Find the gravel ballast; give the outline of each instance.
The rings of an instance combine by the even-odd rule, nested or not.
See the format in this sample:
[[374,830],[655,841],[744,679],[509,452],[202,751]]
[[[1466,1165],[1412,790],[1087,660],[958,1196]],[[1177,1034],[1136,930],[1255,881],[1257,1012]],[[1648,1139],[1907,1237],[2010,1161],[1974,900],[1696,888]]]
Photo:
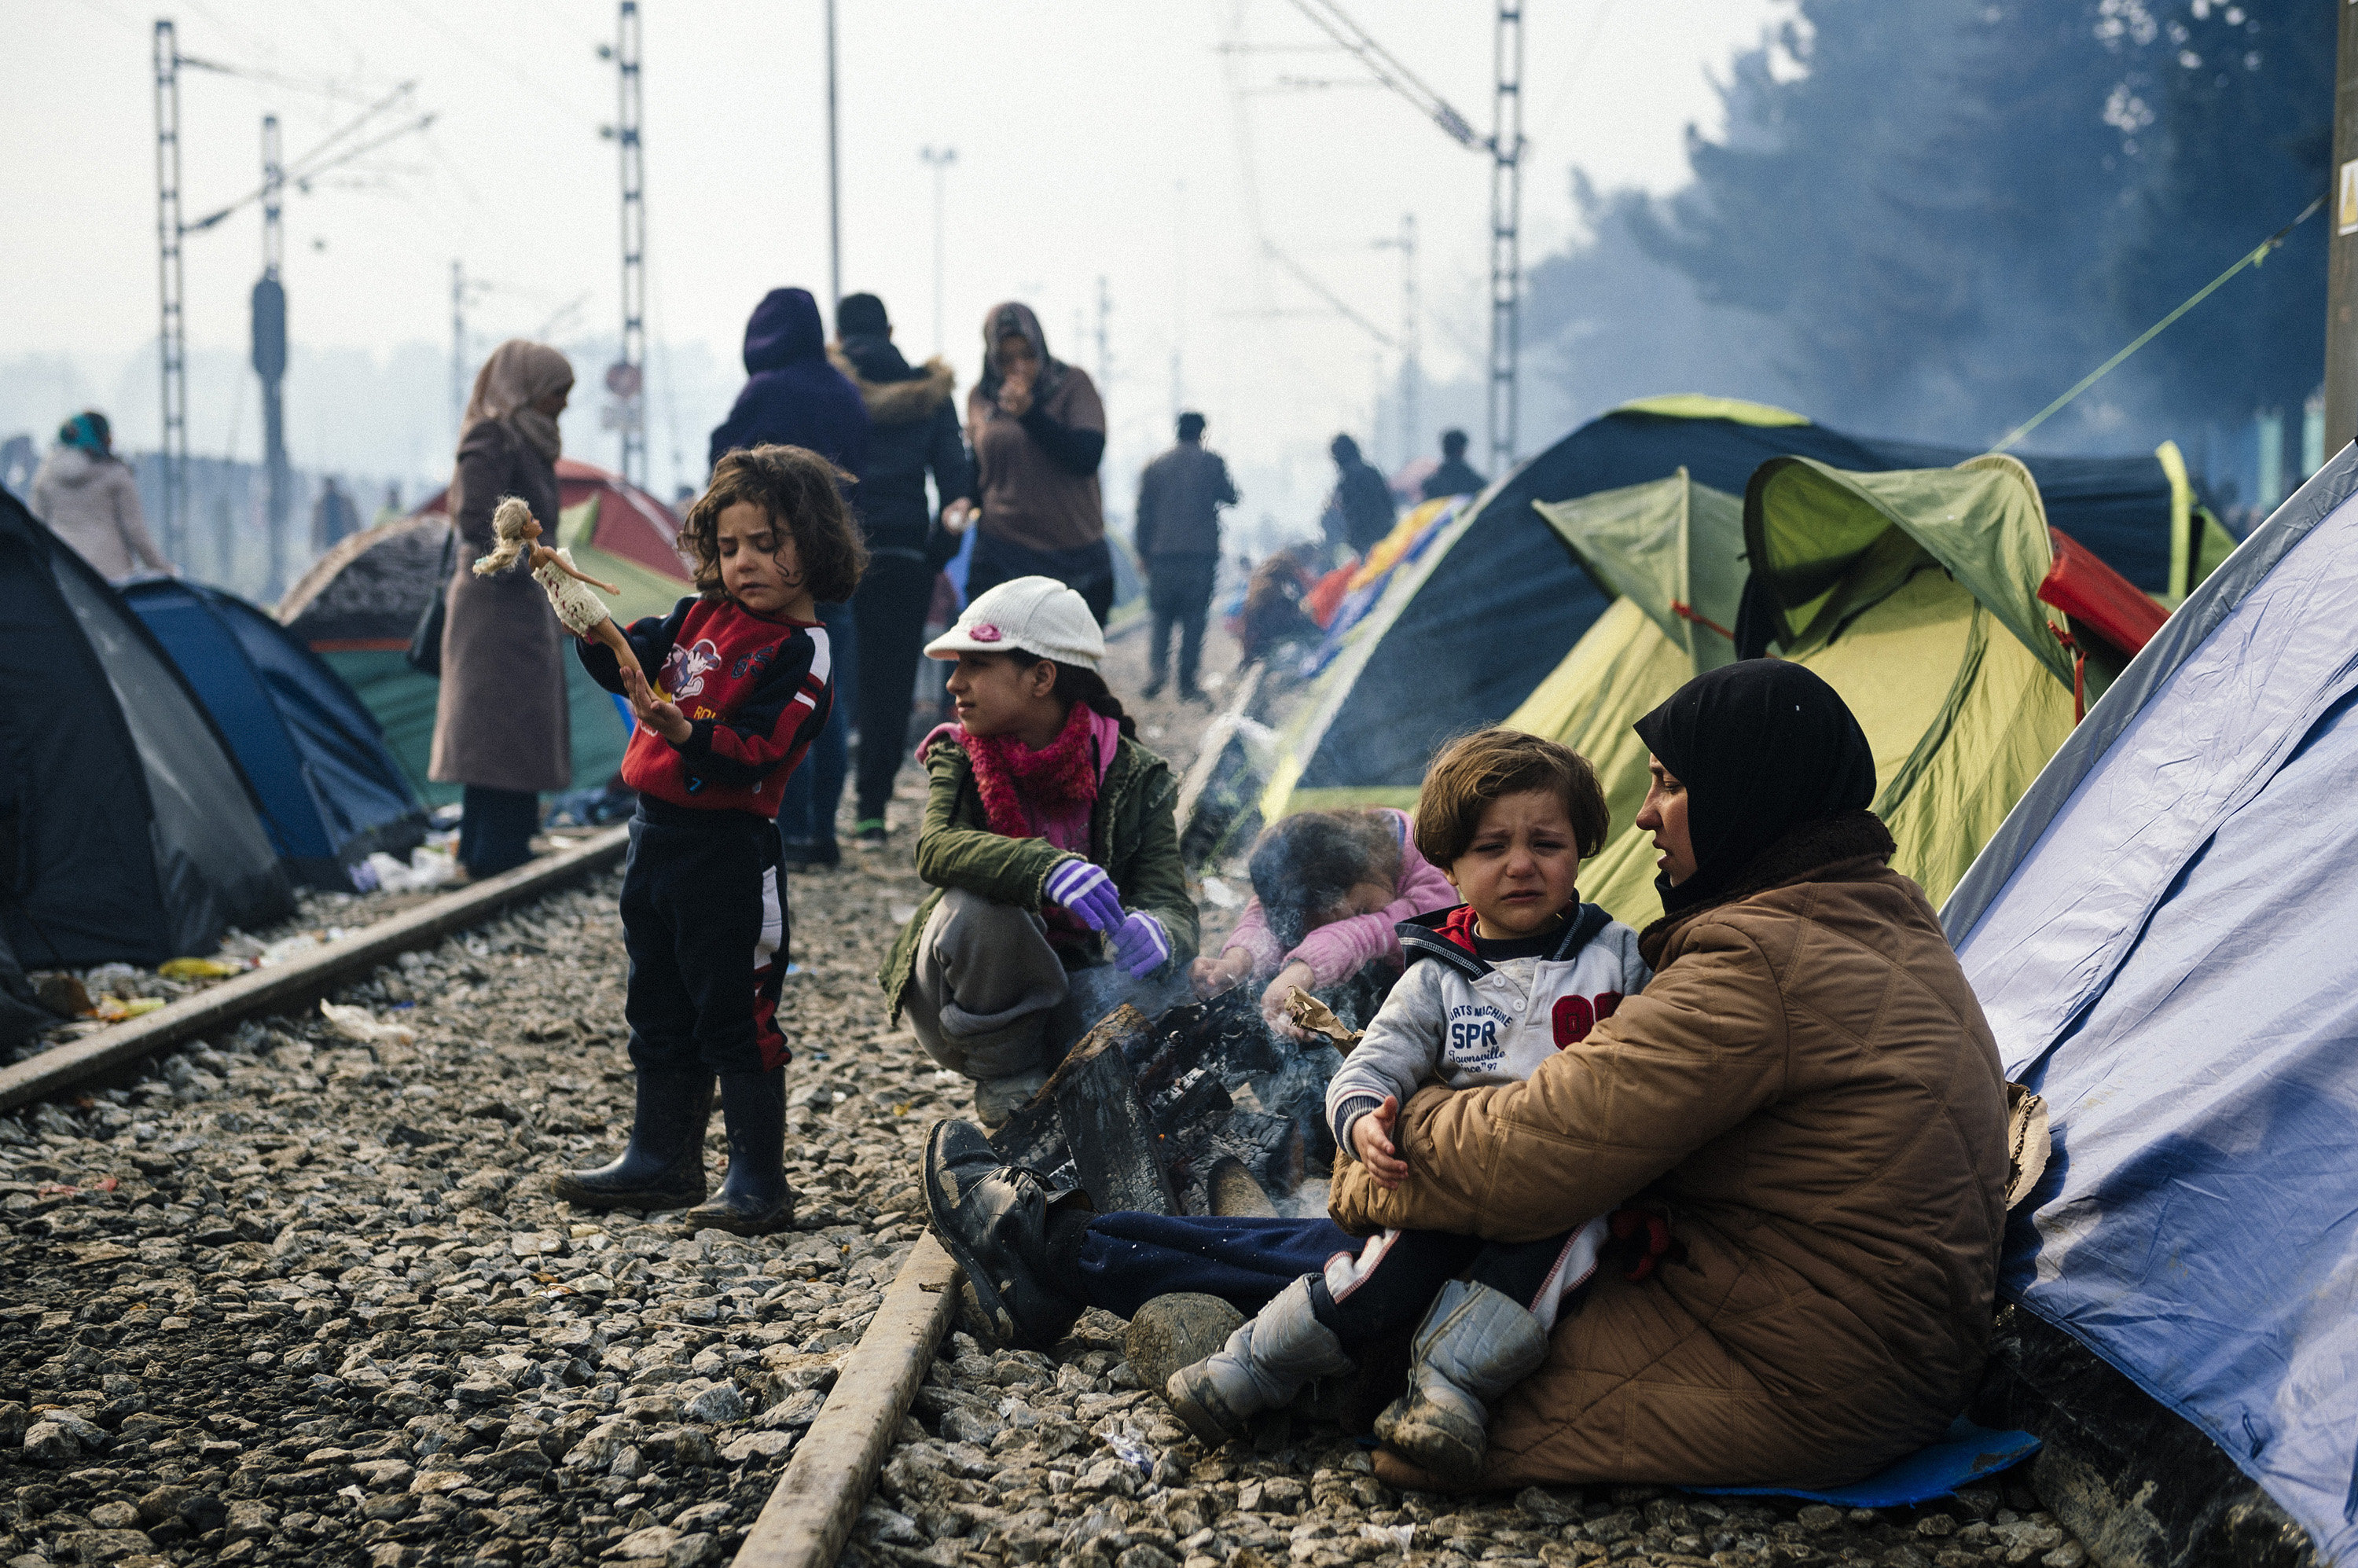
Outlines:
[[[885,1029],[872,971],[920,893],[904,825],[887,851],[793,881],[789,1176],[803,1196],[798,1229],[772,1238],[683,1234],[670,1217],[577,1213],[546,1195],[552,1172],[608,1157],[629,1126],[617,875],[608,874],[379,968],[331,998],[384,1026],[368,1042],[319,1015],[259,1019],[150,1063],[137,1081],[0,1117],[0,1553],[6,1567],[265,1563],[700,1565],[726,1562],[754,1519],[923,1225],[918,1161],[926,1127],[969,1108],[965,1082],[937,1073],[904,1032]],[[2016,1478],[1926,1510],[1860,1511],[1638,1487],[1541,1489],[1475,1499],[1394,1492],[1332,1422],[1279,1416],[1249,1441],[1213,1454],[1190,1439],[1124,1362],[1120,1321],[1093,1311],[1053,1353],[992,1352],[955,1332],[929,1368],[841,1559],[848,1563],[1095,1563],[1124,1568],[1369,1562],[1753,1565],[1871,1563],[1902,1568],[2079,1567],[2085,1556]],[[1157,745],[1183,765],[1203,710],[1141,704]],[[717,1184],[724,1143],[715,1115],[707,1167]]]

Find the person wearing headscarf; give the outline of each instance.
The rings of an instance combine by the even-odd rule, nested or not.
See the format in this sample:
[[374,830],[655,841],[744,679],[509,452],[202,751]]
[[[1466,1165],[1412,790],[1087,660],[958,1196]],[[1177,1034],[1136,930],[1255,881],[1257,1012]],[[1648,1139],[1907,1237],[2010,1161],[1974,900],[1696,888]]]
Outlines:
[[145,524],[135,477],[129,466],[112,453],[110,422],[93,409],[69,417],[58,431],[58,441],[33,476],[29,497],[31,512],[111,582],[120,583],[142,572],[172,574],[176,570],[157,546]]
[[[708,458],[713,465],[730,450],[774,443],[813,450],[862,481],[868,467],[872,422],[858,388],[830,362],[820,309],[807,289],[786,287],[769,290],[748,319],[742,356],[749,378],[726,419],[711,432]],[[841,859],[834,826],[849,767],[849,732],[861,691],[856,605],[821,602],[818,614],[830,633],[836,698],[827,726],[812,748],[807,762],[786,779],[777,818],[786,866],[790,871],[833,866]],[[864,482],[846,495],[856,516],[863,514],[868,501]]]
[[[855,843],[863,849],[882,849],[886,843],[885,810],[899,768],[911,753],[907,732],[936,578],[958,546],[955,533],[972,505],[973,470],[954,398],[956,373],[940,356],[913,367],[895,344],[884,303],[872,293],[847,295],[837,307],[838,342],[828,357],[857,389],[871,422],[866,465],[858,470],[860,514],[871,560],[855,596],[860,671]],[[938,519],[927,503],[926,481],[929,471],[940,510]]]
[[[1871,1475],[1939,1437],[1976,1388],[1991,1325],[2007,1165],[2005,1083],[1991,1033],[1920,888],[1887,868],[1893,839],[1871,809],[1876,773],[1866,740],[1837,693],[1800,665],[1757,659],[1700,676],[1636,726],[1653,753],[1653,785],[1639,818],[1659,849],[1666,913],[1638,936],[1653,979],[1575,1031],[1523,1081],[1462,1089],[1429,1085],[1402,1107],[1392,1141],[1407,1171],[1388,1189],[1348,1155],[1336,1165],[1327,1221],[1259,1221],[1251,1254],[1206,1248],[1199,1219],[1112,1216],[1058,1221],[1050,1195],[999,1168],[972,1187],[996,1202],[991,1230],[1002,1297],[1097,1304],[1127,1314],[1174,1368],[1215,1351],[1241,1318],[1204,1311],[1200,1297],[1109,1300],[1091,1294],[1088,1251],[1064,1239],[1106,1228],[1164,1236],[1174,1259],[1194,1247],[1222,1267],[1169,1271],[1252,1314],[1287,1283],[1279,1271],[1314,1269],[1388,1231],[1433,1231],[1520,1244],[1606,1215],[1614,1243],[1548,1334],[1501,1332],[1460,1357],[1489,1419],[1480,1489],[1605,1484],[1832,1488]],[[1383,1452],[1376,1474],[1395,1487],[1434,1489],[1437,1478]],[[1398,1390],[1367,1386],[1349,1401],[1370,1412]],[[1379,1239],[1343,1280],[1383,1257]]]
[[1084,370],[1052,357],[1037,317],[1029,306],[1009,301],[991,308],[984,323],[985,355],[981,378],[967,400],[968,438],[977,467],[980,517],[967,587],[968,600],[1000,583],[1026,576],[1050,577],[1078,591],[1101,626],[1110,613],[1115,588],[1112,557],[1106,537],[1098,470],[1106,443],[1107,420],[1099,392]]
[[564,354],[545,345],[511,339],[495,349],[476,377],[464,417],[446,510],[458,535],[454,573],[448,586],[439,687],[429,771],[431,780],[464,786],[459,860],[474,877],[491,876],[529,860],[541,792],[563,791],[571,782],[569,726],[564,664],[565,633],[526,560],[504,573],[477,578],[471,563],[495,549],[491,516],[503,496],[521,497],[546,535],[554,537],[560,517],[556,464],[561,447],[558,421],[575,378]]
[[[1401,1227],[1525,1240],[1587,1215],[1623,1211],[1616,1232],[1650,1241],[1628,1266],[1599,1269],[1585,1302],[1555,1328],[1541,1367],[1495,1402],[1483,1487],[1607,1482],[1829,1487],[1856,1480],[1931,1443],[1961,1411],[1977,1384],[1991,1324],[2007,1166],[2005,1082],[1991,1033],[1920,888],[1887,867],[1894,840],[1871,810],[1877,774],[1866,735],[1833,688],[1801,665],[1753,659],[1699,676],[1635,726],[1652,754],[1652,787],[1636,821],[1654,835],[1665,914],[1639,935],[1653,981],[1523,1082],[1457,1094],[1420,1092],[1400,1119],[1409,1177],[1389,1193],[1350,1163],[1334,1183],[1332,1217],[1355,1234]],[[1388,1454],[1378,1468],[1410,1486],[1422,1474]]]

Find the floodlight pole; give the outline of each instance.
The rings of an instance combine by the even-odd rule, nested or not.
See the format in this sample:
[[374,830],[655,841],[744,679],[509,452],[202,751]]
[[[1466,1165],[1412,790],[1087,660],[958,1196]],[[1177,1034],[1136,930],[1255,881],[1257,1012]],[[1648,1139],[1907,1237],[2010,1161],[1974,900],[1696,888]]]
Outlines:
[[2339,14],[2336,80],[2332,133],[2333,188],[2330,204],[2334,225],[2329,238],[2328,299],[2325,380],[2325,445],[2327,457],[2358,436],[2358,5],[2347,0],[2336,8]]
[[946,172],[957,159],[955,147],[936,148],[929,146],[920,149],[920,158],[931,169],[933,178],[934,260],[933,287],[934,351],[937,356],[945,352],[944,298],[945,261],[945,194]]
[[1517,445],[1520,267],[1519,243],[1522,106],[1520,93],[1524,50],[1520,0],[1499,0],[1494,40],[1495,87],[1492,150],[1490,286],[1491,325],[1488,375],[1488,438],[1492,476],[1503,477],[1514,464]]
[[1403,213],[1398,238],[1375,241],[1376,248],[1397,250],[1401,256],[1402,317],[1400,340],[1401,358],[1399,395],[1401,461],[1413,460],[1421,449],[1421,322],[1416,265],[1417,235],[1415,216]]
[[618,102],[617,139],[620,154],[622,319],[620,361],[609,373],[609,386],[620,404],[621,470],[627,482],[644,488],[647,482],[644,403],[645,349],[645,307],[644,170],[641,132],[641,27],[636,0],[621,0],[617,33]]
[[840,195],[838,97],[837,14],[835,0],[826,0],[825,12],[827,59],[827,154],[828,165],[830,316],[842,298],[840,270]]
[[183,561],[188,455],[186,355],[182,244],[185,234],[180,201],[180,117],[178,55],[175,23],[159,18],[155,25],[153,53],[157,127],[157,233],[159,262],[159,362],[161,395],[161,526],[164,554],[177,565]]

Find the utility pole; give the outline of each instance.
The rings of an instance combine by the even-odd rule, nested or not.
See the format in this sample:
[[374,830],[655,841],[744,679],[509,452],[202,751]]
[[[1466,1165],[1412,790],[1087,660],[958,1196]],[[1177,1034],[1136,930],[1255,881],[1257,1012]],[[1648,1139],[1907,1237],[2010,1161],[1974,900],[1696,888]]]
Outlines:
[[2325,456],[2329,458],[2358,435],[2358,5],[2346,2],[2337,7],[2339,15],[2336,81],[2332,136],[2335,179],[2332,200],[2333,229],[2330,237],[2325,382]]
[[451,263],[451,326],[450,393],[453,450],[463,426],[464,411],[468,398],[465,315],[466,288],[461,260],[454,257]]
[[920,158],[931,168],[933,180],[934,255],[933,287],[934,352],[938,356],[946,351],[944,316],[945,243],[945,178],[947,168],[957,161],[955,147],[936,148],[929,146],[920,149]]
[[1174,421],[1184,409],[1183,359],[1185,318],[1184,179],[1174,182],[1174,319],[1170,373],[1171,418]]
[[835,0],[825,0],[829,219],[830,316],[842,298],[840,269],[840,190],[838,111],[838,68]]
[[1100,399],[1110,396],[1111,376],[1109,340],[1109,320],[1110,306],[1108,280],[1102,274],[1098,279],[1095,342],[1097,361],[1097,378]]
[[287,362],[286,294],[280,276],[283,249],[281,216],[284,185],[278,120],[266,114],[262,121],[264,271],[252,294],[251,364],[262,382],[267,559],[267,600],[274,603],[285,593],[288,517],[291,484],[283,431],[283,379]]
[[1491,323],[1488,384],[1488,438],[1491,476],[1501,479],[1514,465],[1517,447],[1520,269],[1519,256],[1523,49],[1521,0],[1499,0],[1494,40],[1495,87],[1492,150],[1490,280]]
[[1464,117],[1348,16],[1337,0],[1293,0],[1294,7],[1368,70],[1376,81],[1409,102],[1461,146],[1491,152],[1490,270],[1491,330],[1487,371],[1489,453],[1494,475],[1511,468],[1517,444],[1520,272],[1519,239],[1524,39],[1520,0],[1498,0],[1494,38],[1494,130],[1486,144]]
[[615,56],[618,69],[618,118],[616,133],[620,153],[622,267],[621,296],[622,319],[620,357],[607,373],[607,386],[616,400],[611,414],[620,430],[622,474],[628,482],[644,488],[647,482],[644,408],[645,346],[644,216],[641,127],[641,36],[637,0],[621,0]]
[[1421,419],[1421,326],[1416,265],[1417,236],[1415,216],[1403,213],[1398,238],[1375,241],[1376,248],[1396,250],[1401,256],[1402,317],[1399,345],[1401,353],[1399,404],[1402,461],[1412,460],[1422,448]]
[[154,44],[160,307],[159,355],[161,387],[162,547],[167,557],[178,565],[183,559],[188,449],[186,356],[182,248],[184,234],[180,198],[180,123],[178,51],[175,23],[160,18],[155,25]]

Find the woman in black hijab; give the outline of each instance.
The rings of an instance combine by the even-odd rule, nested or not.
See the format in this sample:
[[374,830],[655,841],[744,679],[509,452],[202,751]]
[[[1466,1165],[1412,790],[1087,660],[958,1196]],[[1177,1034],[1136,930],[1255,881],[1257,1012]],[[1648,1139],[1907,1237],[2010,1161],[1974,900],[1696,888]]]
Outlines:
[[1729,897],[1777,870],[1776,863],[1756,869],[1767,853],[1804,828],[1858,839],[1860,853],[1891,850],[1888,834],[1867,811],[1876,789],[1875,763],[1863,730],[1838,694],[1823,679],[1798,664],[1766,657],[1726,665],[1693,679],[1634,726],[1651,753],[1653,784],[1636,823],[1656,834],[1655,848],[1663,851],[1657,883],[1668,918]]

